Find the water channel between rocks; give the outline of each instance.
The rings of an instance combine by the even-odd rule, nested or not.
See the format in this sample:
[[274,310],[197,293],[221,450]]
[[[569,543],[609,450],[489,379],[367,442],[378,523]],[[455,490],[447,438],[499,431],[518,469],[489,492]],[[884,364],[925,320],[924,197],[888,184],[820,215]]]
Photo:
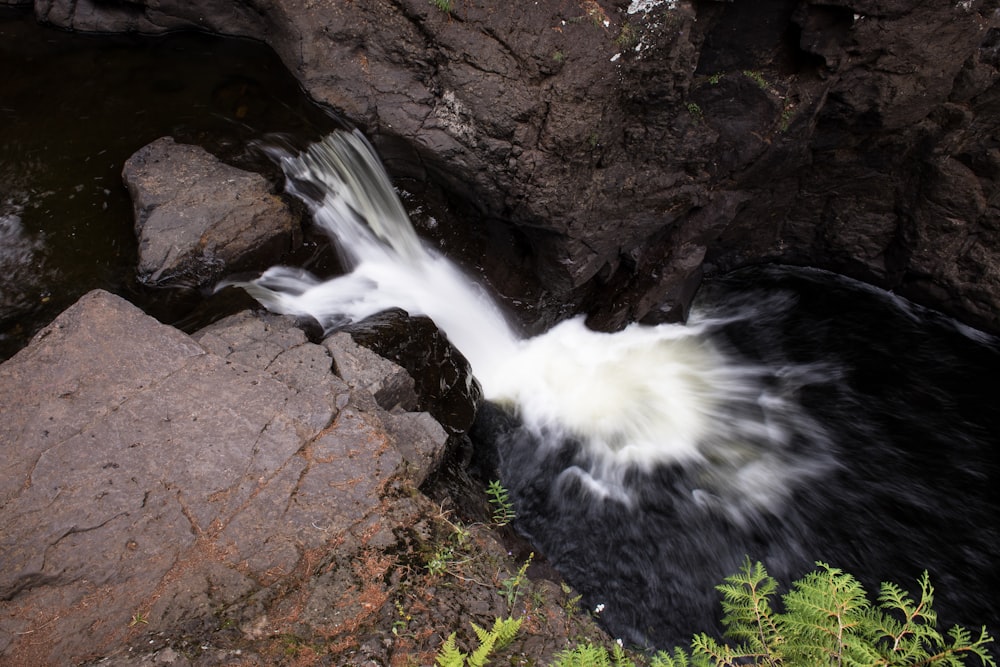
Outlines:
[[[767,269],[740,273],[706,284],[693,313],[700,333],[744,368],[754,367],[764,388],[755,405],[768,415],[788,416],[768,409],[787,400],[797,406],[791,427],[765,419],[759,441],[735,442],[731,437],[694,457],[699,464],[669,461],[620,470],[614,481],[628,497],[594,493],[587,483],[593,461],[574,439],[548,446],[507,416],[486,409],[475,434],[499,442],[500,469],[520,512],[519,524],[592,604],[602,604],[609,629],[636,642],[663,645],[710,626],[717,616],[712,587],[746,555],[761,559],[780,576],[798,576],[817,558],[859,574],[868,586],[891,577],[910,588],[920,569],[929,568],[947,621],[1000,627],[1000,576],[992,560],[1000,539],[1000,426],[989,388],[1000,370],[997,340],[876,291],[821,273]],[[136,284],[132,210],[121,180],[122,163],[137,149],[165,134],[201,146],[241,166],[265,166],[249,146],[268,133],[287,133],[302,141],[323,136],[339,123],[311,104],[272,52],[257,44],[198,35],[177,35],[161,38],[90,37],[43,30],[22,12],[0,11],[0,258],[0,359],[10,356],[39,328],[82,294],[98,286],[120,294],[166,320],[182,319],[196,296],[147,291]],[[766,446],[775,431],[785,433],[783,459],[773,462]],[[790,481],[768,479],[777,470]]]

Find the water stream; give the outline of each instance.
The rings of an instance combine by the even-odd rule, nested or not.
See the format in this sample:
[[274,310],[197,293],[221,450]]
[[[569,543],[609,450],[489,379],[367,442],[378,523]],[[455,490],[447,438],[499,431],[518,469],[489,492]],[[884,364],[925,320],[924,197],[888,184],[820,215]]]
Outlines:
[[667,647],[715,625],[719,612],[714,587],[749,554],[787,583],[823,560],[858,575],[871,591],[884,579],[911,586],[924,568],[940,588],[937,600],[944,621],[997,626],[1000,576],[992,558],[1000,541],[999,449],[1000,422],[989,387],[1000,369],[998,340],[875,289],[822,272],[781,267],[751,269],[711,281],[702,288],[686,325],[632,326],[612,335],[587,330],[581,318],[567,320],[536,336],[525,336],[479,284],[414,232],[373,149],[359,133],[336,132],[300,154],[272,152],[286,174],[289,190],[310,205],[316,222],[340,252],[347,273],[326,279],[293,267],[274,267],[254,281],[237,283],[273,311],[312,317],[328,330],[394,307],[431,318],[467,358],[487,400],[475,436],[497,442],[501,475],[514,500],[518,527],[579,591],[613,634],[637,645]]

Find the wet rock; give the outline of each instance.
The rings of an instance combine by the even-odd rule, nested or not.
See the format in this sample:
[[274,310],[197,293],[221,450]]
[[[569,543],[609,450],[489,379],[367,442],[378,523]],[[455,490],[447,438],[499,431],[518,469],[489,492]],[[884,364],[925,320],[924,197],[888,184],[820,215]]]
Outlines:
[[379,405],[384,409],[391,411],[399,409],[412,410],[416,408],[418,402],[413,378],[402,368],[366,348],[356,344],[349,334],[340,331],[324,340],[323,344],[333,357],[338,375],[354,388],[362,389],[372,394]]
[[271,186],[262,176],[225,165],[200,147],[178,144],[167,136],[140,149],[124,164],[123,177],[133,200],[139,257],[137,270],[140,281],[147,285],[196,287],[218,280],[225,272],[236,270],[257,258],[267,257],[291,248],[298,238],[299,222],[280,197],[271,192]]
[[[236,625],[270,624],[259,600],[278,597],[313,566],[317,556],[334,550],[349,561],[361,549],[386,548],[396,543],[393,528],[415,520],[419,507],[402,491],[415,488],[437,464],[445,439],[442,428],[424,415],[386,412],[362,389],[354,390],[332,372],[332,360],[324,347],[310,343],[287,319],[240,314],[214,324],[194,338],[159,323],[117,297],[98,291],[89,293],[36,336],[30,345],[0,367],[0,401],[5,407],[0,439],[6,465],[0,481],[0,601],[0,657],[17,664],[70,664],[111,651],[143,633],[183,634],[220,631],[220,611],[228,610]],[[395,497],[407,499],[403,510],[392,509]]]

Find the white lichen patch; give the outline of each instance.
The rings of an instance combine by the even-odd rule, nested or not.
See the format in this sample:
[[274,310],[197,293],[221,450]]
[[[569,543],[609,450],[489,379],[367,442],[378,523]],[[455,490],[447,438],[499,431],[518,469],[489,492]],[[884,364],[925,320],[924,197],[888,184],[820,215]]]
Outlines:
[[647,13],[658,7],[665,5],[664,9],[674,9],[677,4],[677,0],[633,0],[630,5],[627,11],[628,14],[634,14],[640,12]]
[[454,137],[467,143],[472,143],[476,135],[476,129],[470,120],[471,116],[453,91],[448,90],[443,93],[440,104],[435,107],[434,113],[445,130]]

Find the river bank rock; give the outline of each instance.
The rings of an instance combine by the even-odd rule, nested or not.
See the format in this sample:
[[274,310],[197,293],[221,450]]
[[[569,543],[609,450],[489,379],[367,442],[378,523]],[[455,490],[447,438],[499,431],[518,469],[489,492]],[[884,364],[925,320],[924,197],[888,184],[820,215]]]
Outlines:
[[[340,335],[327,346],[311,343],[287,318],[242,313],[213,324],[192,337],[157,322],[118,297],[97,290],[86,295],[36,336],[30,345],[0,367],[0,443],[6,463],[0,486],[0,661],[23,665],[77,664],[114,654],[134,665],[140,655],[171,651],[193,664],[281,664],[270,655],[281,637],[293,636],[304,645],[323,646],[324,664],[361,664],[346,657],[364,649],[381,665],[395,652],[433,651],[441,643],[437,632],[468,624],[465,616],[441,620],[441,604],[456,609],[473,593],[482,625],[503,612],[498,592],[463,591],[431,603],[422,578],[424,551],[433,551],[445,511],[416,490],[440,462],[448,439],[444,429],[426,414],[403,411],[399,391],[383,394],[384,410],[369,391],[372,375],[353,386],[332,372],[331,346],[340,359],[370,355]],[[421,641],[391,641],[399,607],[417,603],[439,617],[426,620]],[[484,567],[513,570],[501,545],[483,528],[478,535]],[[382,360],[389,379],[401,372]]]
[[[434,181],[465,203],[464,220],[489,242],[466,249],[503,293],[539,303],[539,317],[558,317],[558,306],[588,310],[592,325],[612,329],[630,320],[679,318],[701,276],[748,264],[772,261],[817,266],[875,283],[994,331],[1000,330],[1000,272],[996,255],[1000,182],[991,138],[1000,128],[996,108],[1000,25],[996,0],[950,3],[786,0],[746,3],[703,0],[548,0],[530,3],[452,2],[445,10],[426,0],[351,3],[281,0],[274,2],[138,2],[108,4],[90,0],[35,0],[37,18],[73,30],[163,32],[185,26],[268,41],[312,96],[364,128],[393,158],[389,164],[397,176]],[[972,196],[974,206],[928,193],[954,189]]]
[[272,192],[272,186],[263,176],[224,164],[201,147],[176,143],[171,137],[163,137],[140,149],[125,162],[122,176],[132,198],[139,257],[137,271],[140,282],[147,285],[197,287],[217,281],[222,275],[263,257],[269,257],[291,249],[300,237],[300,222],[282,199]]

